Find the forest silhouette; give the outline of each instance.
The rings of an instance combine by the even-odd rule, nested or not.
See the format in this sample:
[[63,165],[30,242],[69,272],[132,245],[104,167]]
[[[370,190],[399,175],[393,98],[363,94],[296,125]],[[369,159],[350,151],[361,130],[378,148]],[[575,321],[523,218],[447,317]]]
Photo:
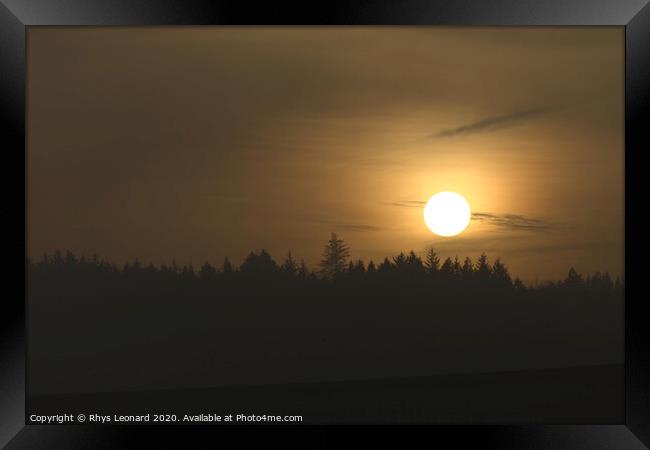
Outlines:
[[143,264],[136,260],[121,267],[97,257],[79,257],[70,252],[45,255],[38,261],[28,261],[29,360],[32,393],[44,393],[181,387],[191,382],[199,385],[256,384],[400,376],[420,374],[507,370],[619,363],[622,358],[623,282],[603,272],[584,276],[571,267],[564,279],[531,286],[512,276],[503,261],[482,255],[476,260],[441,257],[431,248],[421,257],[412,251],[386,258],[378,263],[351,259],[349,246],[334,233],[326,243],[319,266],[312,269],[289,253],[282,262],[276,262],[266,250],[251,251],[238,267],[227,258],[219,268],[207,263],[199,267]]
[[120,275],[131,280],[140,279],[144,282],[169,280],[181,283],[193,280],[212,283],[261,282],[279,285],[310,285],[386,282],[427,283],[436,289],[438,294],[444,294],[445,288],[450,288],[528,291],[568,291],[575,295],[603,295],[621,291],[623,286],[620,279],[613,280],[609,273],[598,272],[584,277],[571,266],[564,279],[526,287],[518,277],[512,278],[506,265],[498,258],[491,263],[487,255],[483,252],[475,262],[466,256],[461,263],[458,257],[441,259],[433,248],[428,248],[422,258],[413,251],[386,258],[378,264],[371,260],[367,265],[362,259],[351,260],[348,245],[333,232],[325,247],[321,261],[315,269],[308,268],[303,259],[299,263],[290,251],[282,263],[277,263],[266,249],[250,252],[238,268],[226,256],[220,268],[206,262],[197,269],[192,265],[179,266],[174,262],[170,265],[144,265],[137,259],[120,267],[95,255],[90,258],[83,256],[79,257],[70,252],[57,251],[50,255],[45,253],[39,262],[28,261],[28,271],[34,276],[44,276],[51,272],[66,275],[91,273],[115,277]]

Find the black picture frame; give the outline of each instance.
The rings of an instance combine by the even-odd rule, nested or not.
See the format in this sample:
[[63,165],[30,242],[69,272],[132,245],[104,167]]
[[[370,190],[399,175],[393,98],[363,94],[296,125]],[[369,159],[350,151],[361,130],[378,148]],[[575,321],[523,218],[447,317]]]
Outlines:
[[[452,439],[456,446],[470,443],[485,448],[592,448],[643,448],[650,445],[650,312],[647,299],[640,287],[644,237],[642,217],[643,153],[649,149],[650,85],[650,6],[647,0],[493,0],[487,1],[455,0],[374,0],[303,2],[272,2],[178,0],[0,0],[0,106],[4,155],[23,161],[5,163],[5,174],[15,171],[24,163],[25,189],[27,185],[25,104],[26,32],[29,26],[95,25],[106,26],[151,25],[436,25],[526,26],[604,25],[625,27],[625,64],[625,362],[626,374],[625,423],[607,425],[453,426],[416,427],[419,434],[425,433],[428,442]],[[134,448],[135,439],[144,438],[156,448],[184,447],[199,434],[202,439],[236,433],[239,438],[252,435],[236,427],[146,427],[25,425],[25,353],[26,343],[25,298],[6,289],[3,302],[0,356],[0,443],[8,448]],[[308,426],[291,426],[308,448],[327,442],[323,430]],[[396,428],[379,429],[372,426],[364,436],[385,441],[395,435]],[[18,181],[6,181],[5,192],[15,194]],[[256,428],[266,436],[286,426]],[[24,223],[18,221],[26,239],[26,202],[23,211]],[[326,430],[329,436],[350,429],[337,427]],[[7,278],[15,283],[20,277]],[[18,237],[7,239],[19,243]]]

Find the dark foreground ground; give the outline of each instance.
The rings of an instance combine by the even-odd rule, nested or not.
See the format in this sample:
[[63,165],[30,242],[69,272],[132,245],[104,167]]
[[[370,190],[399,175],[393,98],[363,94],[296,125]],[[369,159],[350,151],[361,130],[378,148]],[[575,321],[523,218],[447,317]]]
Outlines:
[[624,365],[607,365],[576,368],[482,374],[447,375],[383,380],[234,387],[63,395],[29,397],[28,410],[31,414],[141,414],[177,414],[179,422],[185,414],[302,415],[304,424],[325,423],[439,423],[509,424],[530,423],[615,424],[624,421]]

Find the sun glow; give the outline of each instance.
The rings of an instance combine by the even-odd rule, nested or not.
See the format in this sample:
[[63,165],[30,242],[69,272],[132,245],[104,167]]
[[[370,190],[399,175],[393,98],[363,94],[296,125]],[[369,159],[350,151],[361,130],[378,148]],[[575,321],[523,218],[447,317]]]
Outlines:
[[469,205],[464,197],[454,192],[446,191],[437,193],[430,198],[426,204],[424,210],[424,221],[428,228],[434,233],[440,236],[448,237],[457,235],[464,231],[469,224],[471,217],[471,210]]

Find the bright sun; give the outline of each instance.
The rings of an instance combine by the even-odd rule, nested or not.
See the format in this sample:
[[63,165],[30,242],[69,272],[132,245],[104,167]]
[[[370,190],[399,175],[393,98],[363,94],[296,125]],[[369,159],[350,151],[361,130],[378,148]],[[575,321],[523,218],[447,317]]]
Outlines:
[[438,235],[447,237],[457,235],[466,229],[469,224],[471,216],[470,206],[464,197],[454,192],[446,191],[433,195],[428,201],[424,209],[424,220],[428,228],[434,233]]

